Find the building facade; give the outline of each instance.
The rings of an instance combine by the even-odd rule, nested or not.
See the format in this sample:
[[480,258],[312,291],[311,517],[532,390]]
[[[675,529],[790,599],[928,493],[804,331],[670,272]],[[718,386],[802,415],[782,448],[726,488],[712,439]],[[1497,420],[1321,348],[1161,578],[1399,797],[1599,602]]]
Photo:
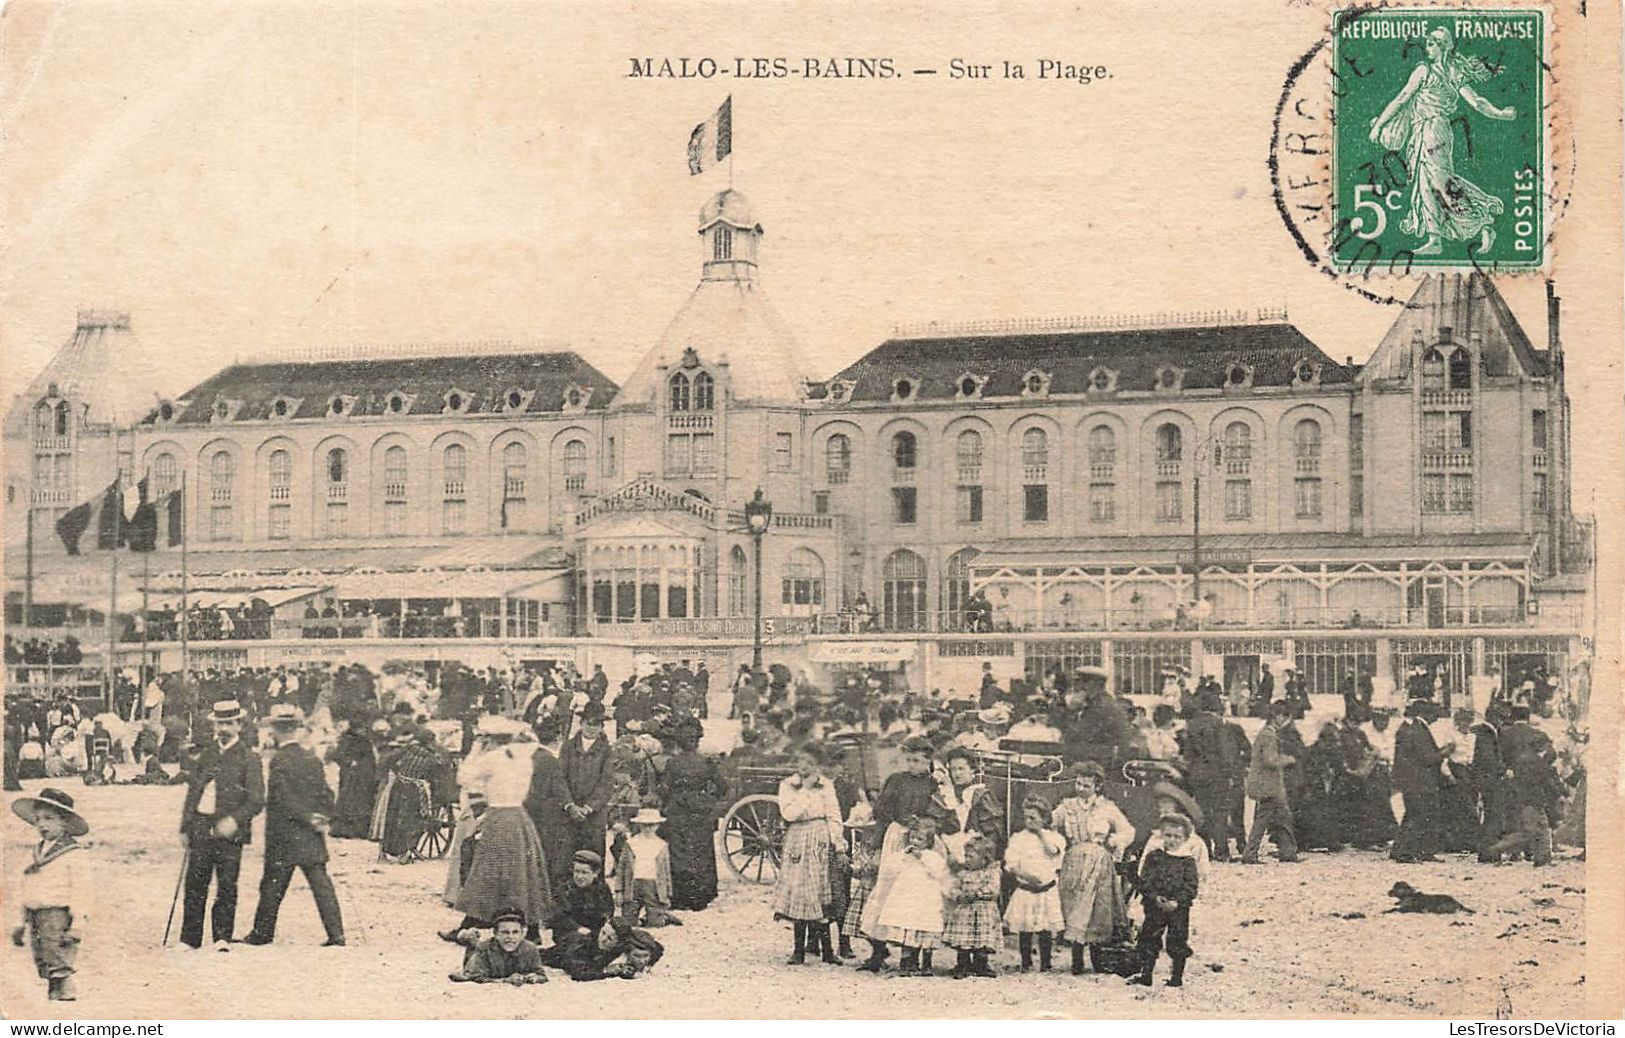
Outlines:
[[[8,606],[70,598],[97,585],[98,557],[65,558],[49,530],[65,509],[98,493],[120,470],[158,496],[184,487],[189,591],[334,603],[358,618],[315,646],[299,616],[273,616],[242,645],[199,649],[254,663],[307,654],[619,661],[636,650],[732,663],[749,654],[759,578],[769,651],[804,662],[902,665],[917,685],[971,684],[984,658],[1011,675],[1082,662],[1108,666],[1121,688],[1148,692],[1169,662],[1243,681],[1269,659],[1295,660],[1322,692],[1358,669],[1386,684],[1414,662],[1445,666],[1456,685],[1537,666],[1558,673],[1581,658],[1590,531],[1570,513],[1569,424],[1557,299],[1550,296],[1545,346],[1537,349],[1487,277],[1429,277],[1364,365],[1336,361],[1278,314],[1202,314],[1144,320],[1008,322],[901,333],[835,374],[814,372],[760,284],[763,229],[743,196],[729,189],[700,210],[701,277],[692,295],[621,387],[573,353],[470,347],[314,362],[234,365],[176,397],[130,401],[137,353],[126,316],[85,312],[64,351],[15,404],[6,424]],[[144,559],[148,597],[178,592],[177,551]],[[753,539],[743,508],[758,489],[774,511],[762,537]]]

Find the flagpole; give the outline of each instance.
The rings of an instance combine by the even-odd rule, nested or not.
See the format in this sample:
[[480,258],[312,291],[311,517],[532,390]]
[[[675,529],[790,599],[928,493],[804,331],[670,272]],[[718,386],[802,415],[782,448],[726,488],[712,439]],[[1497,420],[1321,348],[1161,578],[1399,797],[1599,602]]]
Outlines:
[[184,687],[188,680],[189,668],[188,645],[188,572],[187,517],[189,505],[186,494],[187,478],[183,468],[180,485],[180,536],[181,558],[180,610],[178,616],[179,633],[182,657],[181,662],[181,680]]
[[115,473],[115,484],[119,489],[115,506],[112,543],[110,555],[110,581],[109,604],[106,622],[107,632],[107,656],[105,689],[106,703],[111,706],[114,698],[116,657],[115,652],[117,631],[116,612],[116,599],[118,579],[119,546],[122,538],[123,504],[122,472],[119,466],[118,430],[115,425],[112,436],[114,447]]
[[149,600],[150,564],[150,551],[142,550],[143,563],[142,572],[142,596],[141,600],[142,618],[141,662],[137,694],[139,698],[139,687],[145,682],[149,661],[149,633],[150,623]]

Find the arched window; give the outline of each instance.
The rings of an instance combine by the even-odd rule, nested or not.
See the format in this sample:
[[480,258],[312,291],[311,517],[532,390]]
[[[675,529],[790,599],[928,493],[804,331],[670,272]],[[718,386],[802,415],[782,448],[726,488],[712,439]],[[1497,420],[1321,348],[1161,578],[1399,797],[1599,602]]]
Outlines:
[[407,477],[407,450],[402,446],[396,445],[385,449],[383,461],[383,474],[386,500],[405,500]]
[[1294,430],[1294,441],[1295,457],[1300,460],[1311,459],[1318,461],[1321,455],[1322,438],[1320,424],[1313,419],[1305,418],[1296,423]]
[[810,549],[798,547],[792,550],[787,557],[781,585],[781,604],[787,606],[821,606],[824,600],[824,565],[822,559]]
[[919,555],[907,549],[898,549],[886,558],[882,566],[883,598],[882,622],[889,630],[916,630],[925,628],[927,619],[926,600],[926,565]]
[[153,476],[153,497],[158,498],[173,491],[178,488],[178,463],[174,454],[166,452],[158,455],[154,460],[152,468]]
[[54,407],[54,434],[58,437],[66,437],[69,433],[69,411],[68,404],[64,401],[59,401]]
[[715,386],[714,379],[707,372],[699,372],[693,377],[692,409],[698,411],[708,411],[714,409]]
[[1422,362],[1422,387],[1424,391],[1439,391],[1446,389],[1444,357],[1437,349],[1430,349],[1424,355]]
[[462,534],[466,525],[466,502],[468,467],[468,453],[463,445],[454,443],[446,446],[442,453],[442,532],[446,534]]
[[961,483],[980,483],[983,462],[984,446],[982,434],[974,430],[965,430],[959,433],[956,442],[956,456],[959,479]]
[[233,507],[235,484],[235,460],[228,451],[219,450],[212,455],[209,462],[210,484],[209,539],[216,541],[230,540],[234,533],[234,520]]
[[670,399],[669,410],[674,412],[687,411],[690,406],[690,383],[686,374],[679,372],[673,375],[670,380]]
[[54,435],[54,409],[48,401],[42,401],[36,410],[35,425],[35,431],[36,439],[45,439]]
[[747,615],[748,564],[744,550],[736,544],[729,553],[728,584],[728,611],[730,616],[741,617]]
[[1458,348],[1451,353],[1449,359],[1448,382],[1450,390],[1469,390],[1471,386],[1471,356],[1465,348]]
[[849,481],[851,463],[851,444],[848,436],[838,433],[829,437],[825,445],[826,479],[829,484],[843,484]]
[[1022,434],[1022,462],[1030,480],[1034,478],[1043,479],[1049,458],[1047,436],[1043,430],[1038,428],[1029,428]]
[[1097,425],[1088,432],[1088,448],[1091,477],[1111,479],[1116,461],[1116,439],[1114,430],[1108,425]]
[[892,453],[894,468],[900,470],[913,470],[917,463],[917,440],[913,433],[906,431],[902,431],[895,434],[892,440]]
[[1223,441],[1223,452],[1226,471],[1232,473],[1245,473],[1250,465],[1252,440],[1250,427],[1243,421],[1235,421],[1226,426]]
[[1171,423],[1166,423],[1157,428],[1155,436],[1157,461],[1163,463],[1179,463],[1182,459],[1182,434],[1179,427]]
[[528,461],[525,445],[519,442],[511,442],[504,447],[502,454],[502,463],[504,482],[504,496],[510,500],[517,500],[525,497]]
[[566,442],[563,451],[563,466],[566,490],[576,492],[585,490],[587,466],[587,447],[584,441],[577,439]]
[[342,448],[335,448],[328,452],[326,463],[328,481],[330,485],[342,485],[347,484],[349,471],[347,451]]
[[726,225],[716,226],[713,238],[713,261],[726,261],[731,259],[732,229]]
[[292,456],[288,450],[278,449],[271,453],[268,460],[269,490],[269,498],[273,501],[289,499],[291,491],[291,476]]
[[970,564],[980,553],[977,549],[968,547],[949,557],[945,566],[942,590],[942,606],[945,623],[955,630],[987,630],[985,618],[967,613],[966,606],[970,598]]

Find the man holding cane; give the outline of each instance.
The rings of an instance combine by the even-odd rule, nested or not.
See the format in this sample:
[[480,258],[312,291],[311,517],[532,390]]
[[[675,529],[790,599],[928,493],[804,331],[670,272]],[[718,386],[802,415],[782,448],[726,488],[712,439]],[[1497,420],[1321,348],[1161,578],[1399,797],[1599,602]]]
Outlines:
[[211,716],[216,743],[202,752],[189,780],[180,828],[182,846],[187,850],[181,944],[193,949],[201,947],[210,881],[215,880],[216,893],[212,919],[212,936],[216,950],[227,951],[234,935],[238,879],[243,848],[251,839],[252,819],[265,807],[264,782],[258,757],[240,740],[243,712],[236,699],[214,703]]

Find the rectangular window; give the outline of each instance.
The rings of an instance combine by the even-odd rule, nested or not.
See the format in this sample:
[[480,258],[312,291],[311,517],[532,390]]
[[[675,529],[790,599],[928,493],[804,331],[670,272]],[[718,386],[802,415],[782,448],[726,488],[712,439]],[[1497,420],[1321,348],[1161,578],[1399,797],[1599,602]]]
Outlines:
[[783,578],[781,585],[781,605],[821,605],[823,600],[823,579],[801,576]]
[[527,509],[526,500],[511,498],[502,502],[499,520],[502,529],[511,530],[522,530],[526,528],[526,513]]
[[957,521],[963,524],[975,524],[983,521],[983,487],[976,485],[963,485],[957,487]]
[[1533,510],[1538,513],[1544,513],[1548,508],[1548,476],[1543,473],[1536,473],[1534,477],[1532,503]]
[[1349,439],[1349,455],[1352,463],[1356,468],[1363,459],[1363,437],[1364,423],[1362,414],[1354,414],[1350,416]]
[[1546,450],[1548,446],[1548,437],[1547,414],[1546,410],[1533,410],[1532,415],[1532,446],[1537,450]]
[[917,520],[917,490],[913,487],[892,487],[894,523],[898,525],[914,525]]
[[232,507],[228,504],[211,506],[209,517],[209,531],[210,539],[214,541],[224,541],[232,539],[233,531],[233,522]]
[[1156,484],[1156,518],[1158,522],[1167,523],[1179,522],[1182,518],[1182,482],[1163,481]]
[[326,507],[325,518],[325,536],[330,539],[342,538],[346,536],[347,528],[347,504],[340,502],[329,502]]
[[1422,510],[1424,514],[1443,514],[1446,509],[1446,477],[1440,474],[1424,474],[1422,485]]
[[793,434],[786,432],[775,433],[773,464],[775,471],[787,472],[792,470],[793,462]]
[[286,504],[274,504],[269,507],[268,518],[268,538],[274,540],[285,540],[290,538],[290,529],[291,507]]
[[691,471],[690,438],[689,434],[668,434],[665,467],[667,474],[685,474]]
[[1300,478],[1295,481],[1295,506],[1296,517],[1301,519],[1320,518],[1322,514],[1322,489],[1321,480],[1317,478]]
[[1115,486],[1111,484],[1092,484],[1089,489],[1089,516],[1092,523],[1109,524],[1115,522]]
[[1469,474],[1452,474],[1449,478],[1449,511],[1453,513],[1470,513],[1473,509],[1473,477]]
[[1023,521],[1030,523],[1040,523],[1048,521],[1048,484],[1024,485],[1024,500]]
[[1225,484],[1224,503],[1226,520],[1247,520],[1252,517],[1251,480],[1227,480]]
[[389,501],[384,505],[385,533],[391,536],[398,536],[406,533],[407,507],[405,501]]
[[1351,478],[1350,485],[1350,510],[1351,522],[1357,525],[1363,521],[1364,505],[1364,483],[1362,475],[1356,475]]
[[693,472],[700,474],[709,474],[715,472],[714,437],[712,433],[695,433],[693,437],[692,448]]
[[814,512],[821,515],[830,513],[830,495],[828,491],[815,491],[813,495]]
[[465,507],[462,500],[445,500],[443,504],[442,524],[443,532],[447,534],[461,534],[464,530]]
[[616,437],[610,435],[606,440],[606,449],[603,456],[603,473],[612,476],[616,473]]

